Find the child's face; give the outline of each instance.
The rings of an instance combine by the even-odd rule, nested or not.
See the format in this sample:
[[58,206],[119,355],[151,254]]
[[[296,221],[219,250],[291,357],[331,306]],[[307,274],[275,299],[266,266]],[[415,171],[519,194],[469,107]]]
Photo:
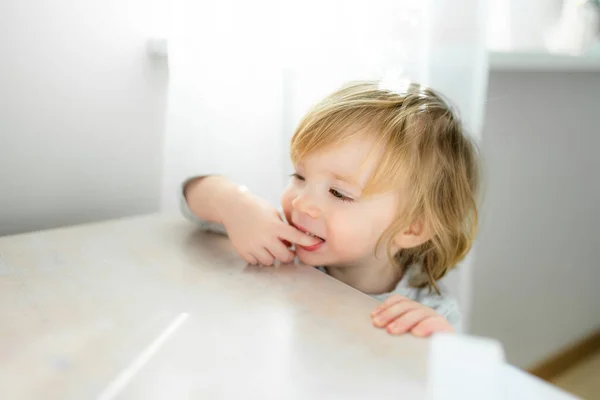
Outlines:
[[[287,220],[296,227],[324,239],[324,241],[309,248],[297,247],[296,253],[301,262],[309,265],[344,266],[357,266],[373,261],[376,244],[382,233],[389,227],[397,213],[402,195],[401,192],[385,193],[366,198],[361,198],[362,188],[366,185],[379,157],[377,153],[370,154],[373,149],[373,141],[366,138],[357,138],[336,147],[311,154],[295,167],[297,175],[292,178],[282,197],[282,204]],[[378,259],[385,259],[385,246],[382,246]]]

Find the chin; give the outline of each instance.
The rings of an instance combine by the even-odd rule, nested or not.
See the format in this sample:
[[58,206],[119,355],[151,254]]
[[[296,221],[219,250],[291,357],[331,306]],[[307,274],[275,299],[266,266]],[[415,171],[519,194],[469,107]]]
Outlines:
[[320,266],[327,265],[326,257],[321,254],[309,252],[300,248],[296,250],[296,255],[300,262],[307,265],[312,266]]
[[340,261],[338,257],[335,257],[330,254],[318,252],[311,252],[304,250],[300,248],[296,250],[296,255],[299,261],[304,264],[310,266],[331,266],[343,263],[343,261]]

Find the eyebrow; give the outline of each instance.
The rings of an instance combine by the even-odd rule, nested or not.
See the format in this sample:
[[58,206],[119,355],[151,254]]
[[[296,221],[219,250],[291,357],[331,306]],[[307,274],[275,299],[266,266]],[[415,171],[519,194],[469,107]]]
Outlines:
[[334,173],[332,173],[333,178],[339,181],[342,181],[357,187],[362,190],[362,185],[356,180],[350,177]]

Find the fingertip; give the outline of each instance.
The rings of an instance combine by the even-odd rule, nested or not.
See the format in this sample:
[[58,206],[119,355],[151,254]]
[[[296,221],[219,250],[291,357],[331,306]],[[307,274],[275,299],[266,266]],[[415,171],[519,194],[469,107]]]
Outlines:
[[382,315],[384,316],[377,315],[373,317],[374,322],[380,327],[382,328],[387,327],[389,327],[394,324],[395,321],[394,318],[390,318],[390,316]]
[[371,317],[375,317],[376,315],[380,314],[383,309],[382,307],[378,307],[376,308],[370,313]]
[[431,336],[430,335],[432,334],[429,331],[420,327],[417,327],[413,329],[412,328],[411,332],[414,336],[421,337]]
[[317,243],[317,239],[314,238],[304,234],[302,234],[302,238],[298,242],[300,245],[308,247],[309,246],[315,245]]
[[295,227],[291,227],[291,229],[295,230],[295,235],[294,237],[296,238],[295,243],[299,244],[303,246],[311,246],[317,244],[321,240],[311,236],[300,231],[296,228]]
[[403,329],[400,327],[393,325],[389,325],[386,329],[386,331],[390,334],[394,335],[398,335],[406,333],[405,329]]

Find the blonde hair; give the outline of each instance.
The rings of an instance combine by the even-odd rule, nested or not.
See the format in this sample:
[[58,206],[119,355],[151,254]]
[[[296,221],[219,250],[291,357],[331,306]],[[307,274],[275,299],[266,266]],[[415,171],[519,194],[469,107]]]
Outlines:
[[[393,190],[408,181],[410,197],[408,206],[400,210],[396,218],[379,239],[377,248],[385,243],[390,261],[405,271],[411,266],[418,266],[417,271],[411,271],[410,284],[414,287],[428,287],[440,293],[436,282],[466,256],[472,245],[477,228],[478,218],[476,198],[479,184],[478,152],[472,139],[466,134],[456,113],[440,95],[431,89],[415,84],[410,84],[400,91],[382,89],[378,82],[353,82],[322,100],[301,121],[291,141],[291,158],[295,164],[312,152],[344,142],[360,135],[370,135],[375,138],[378,148],[383,148],[383,154],[364,191],[365,195]],[[431,238],[420,246],[402,249],[393,255],[393,239],[415,221],[420,221]]]

